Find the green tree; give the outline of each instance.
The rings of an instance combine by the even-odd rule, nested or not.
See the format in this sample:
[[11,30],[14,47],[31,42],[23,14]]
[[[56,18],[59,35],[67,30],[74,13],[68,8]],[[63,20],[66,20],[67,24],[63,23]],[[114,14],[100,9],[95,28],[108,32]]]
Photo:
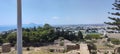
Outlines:
[[3,44],[3,43],[5,39],[4,40],[0,34],[0,45]]
[[48,24],[46,24],[42,27],[45,29],[49,29],[53,27]]
[[81,31],[78,32],[78,37],[79,39],[83,39],[83,35]]
[[[120,17],[119,19],[120,13],[118,12],[113,12],[115,13],[107,12],[110,14],[115,16],[119,16],[117,17],[107,17],[112,20],[114,21],[112,22],[105,22],[106,24],[113,25],[117,26],[117,29],[120,30]],[[115,7],[111,9],[115,10],[119,11],[120,9],[120,0],[115,0],[115,1],[112,5]]]
[[[64,29],[58,28],[57,27],[56,31],[54,30],[55,28],[48,24],[46,24],[42,27],[38,26],[38,27],[22,28],[23,30],[22,29],[23,33],[22,32],[23,40],[23,46],[39,46],[41,43],[54,42],[54,40],[58,39],[60,37],[64,37],[62,38],[67,39],[71,41],[76,40],[77,42],[79,37],[79,40],[84,38],[83,37],[83,36],[81,32],[80,31],[78,35],[80,36],[76,36],[74,32],[73,34],[73,32],[68,30],[66,31],[62,30]],[[15,31],[17,30],[14,30],[10,32],[6,32],[5,34],[0,35],[0,43],[6,42],[10,42],[13,46],[16,44],[16,36],[17,36]]]
[[16,43],[16,35],[17,37],[16,33],[17,32],[8,34],[8,37],[7,35],[6,39],[10,44],[11,42],[11,44],[13,47]]
[[23,44],[24,46],[29,45],[30,41],[29,34],[29,32],[23,31]]

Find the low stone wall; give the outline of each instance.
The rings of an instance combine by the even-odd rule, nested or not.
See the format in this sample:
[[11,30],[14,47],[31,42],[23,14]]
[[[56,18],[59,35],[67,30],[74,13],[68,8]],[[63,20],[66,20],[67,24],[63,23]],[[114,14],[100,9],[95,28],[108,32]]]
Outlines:
[[78,44],[73,44],[75,45],[72,44],[70,45],[66,45],[65,48],[66,51],[75,50],[76,50],[80,49],[80,45]]
[[2,46],[2,52],[5,53],[10,52],[11,51],[11,47],[10,43],[4,43]]
[[49,51],[52,52],[58,52],[62,53],[65,52],[64,48],[57,48],[59,49],[55,48],[50,48]]

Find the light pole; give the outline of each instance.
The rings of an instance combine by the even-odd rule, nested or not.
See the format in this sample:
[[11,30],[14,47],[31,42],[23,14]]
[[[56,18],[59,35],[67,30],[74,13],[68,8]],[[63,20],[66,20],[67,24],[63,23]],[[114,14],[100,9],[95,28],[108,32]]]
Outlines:
[[17,54],[22,54],[22,9],[21,0],[17,0]]

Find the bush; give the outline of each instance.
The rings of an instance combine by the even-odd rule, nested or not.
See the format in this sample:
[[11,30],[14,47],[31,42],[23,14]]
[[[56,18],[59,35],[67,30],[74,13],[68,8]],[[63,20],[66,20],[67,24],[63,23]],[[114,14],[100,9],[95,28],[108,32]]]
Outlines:
[[68,50],[64,49],[63,53],[68,52],[66,51]]
[[85,38],[86,39],[91,39],[89,40],[94,39],[100,39],[100,37],[101,39],[100,34],[87,34]]
[[112,38],[110,40],[113,44],[118,45],[120,44],[120,40]]
[[111,54],[116,54],[114,52]]
[[97,50],[97,49],[96,45],[91,42],[87,42],[88,46],[88,49],[91,50]]
[[28,47],[25,49],[28,51],[30,51],[30,48]]
[[108,54],[109,52],[108,51],[103,54]]
[[49,49],[50,52],[54,52],[54,49]]
[[91,54],[97,54],[97,52],[91,52]]
[[64,42],[62,40],[60,43],[60,46],[64,46]]

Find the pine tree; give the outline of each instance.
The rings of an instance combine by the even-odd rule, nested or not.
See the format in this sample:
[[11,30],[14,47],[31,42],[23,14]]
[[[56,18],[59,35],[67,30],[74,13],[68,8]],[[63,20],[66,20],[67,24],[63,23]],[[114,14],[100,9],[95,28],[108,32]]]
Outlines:
[[[113,12],[115,13],[107,12],[110,14],[114,16],[114,17],[107,17],[112,20],[114,21],[112,22],[104,22],[107,24],[117,26],[116,30],[117,29],[120,30],[120,17],[119,19],[120,15],[120,11],[119,13],[120,7],[120,0],[115,0],[115,1],[112,5],[115,7],[111,9],[115,10],[119,12]],[[115,17],[115,16],[116,16],[117,17]]]

